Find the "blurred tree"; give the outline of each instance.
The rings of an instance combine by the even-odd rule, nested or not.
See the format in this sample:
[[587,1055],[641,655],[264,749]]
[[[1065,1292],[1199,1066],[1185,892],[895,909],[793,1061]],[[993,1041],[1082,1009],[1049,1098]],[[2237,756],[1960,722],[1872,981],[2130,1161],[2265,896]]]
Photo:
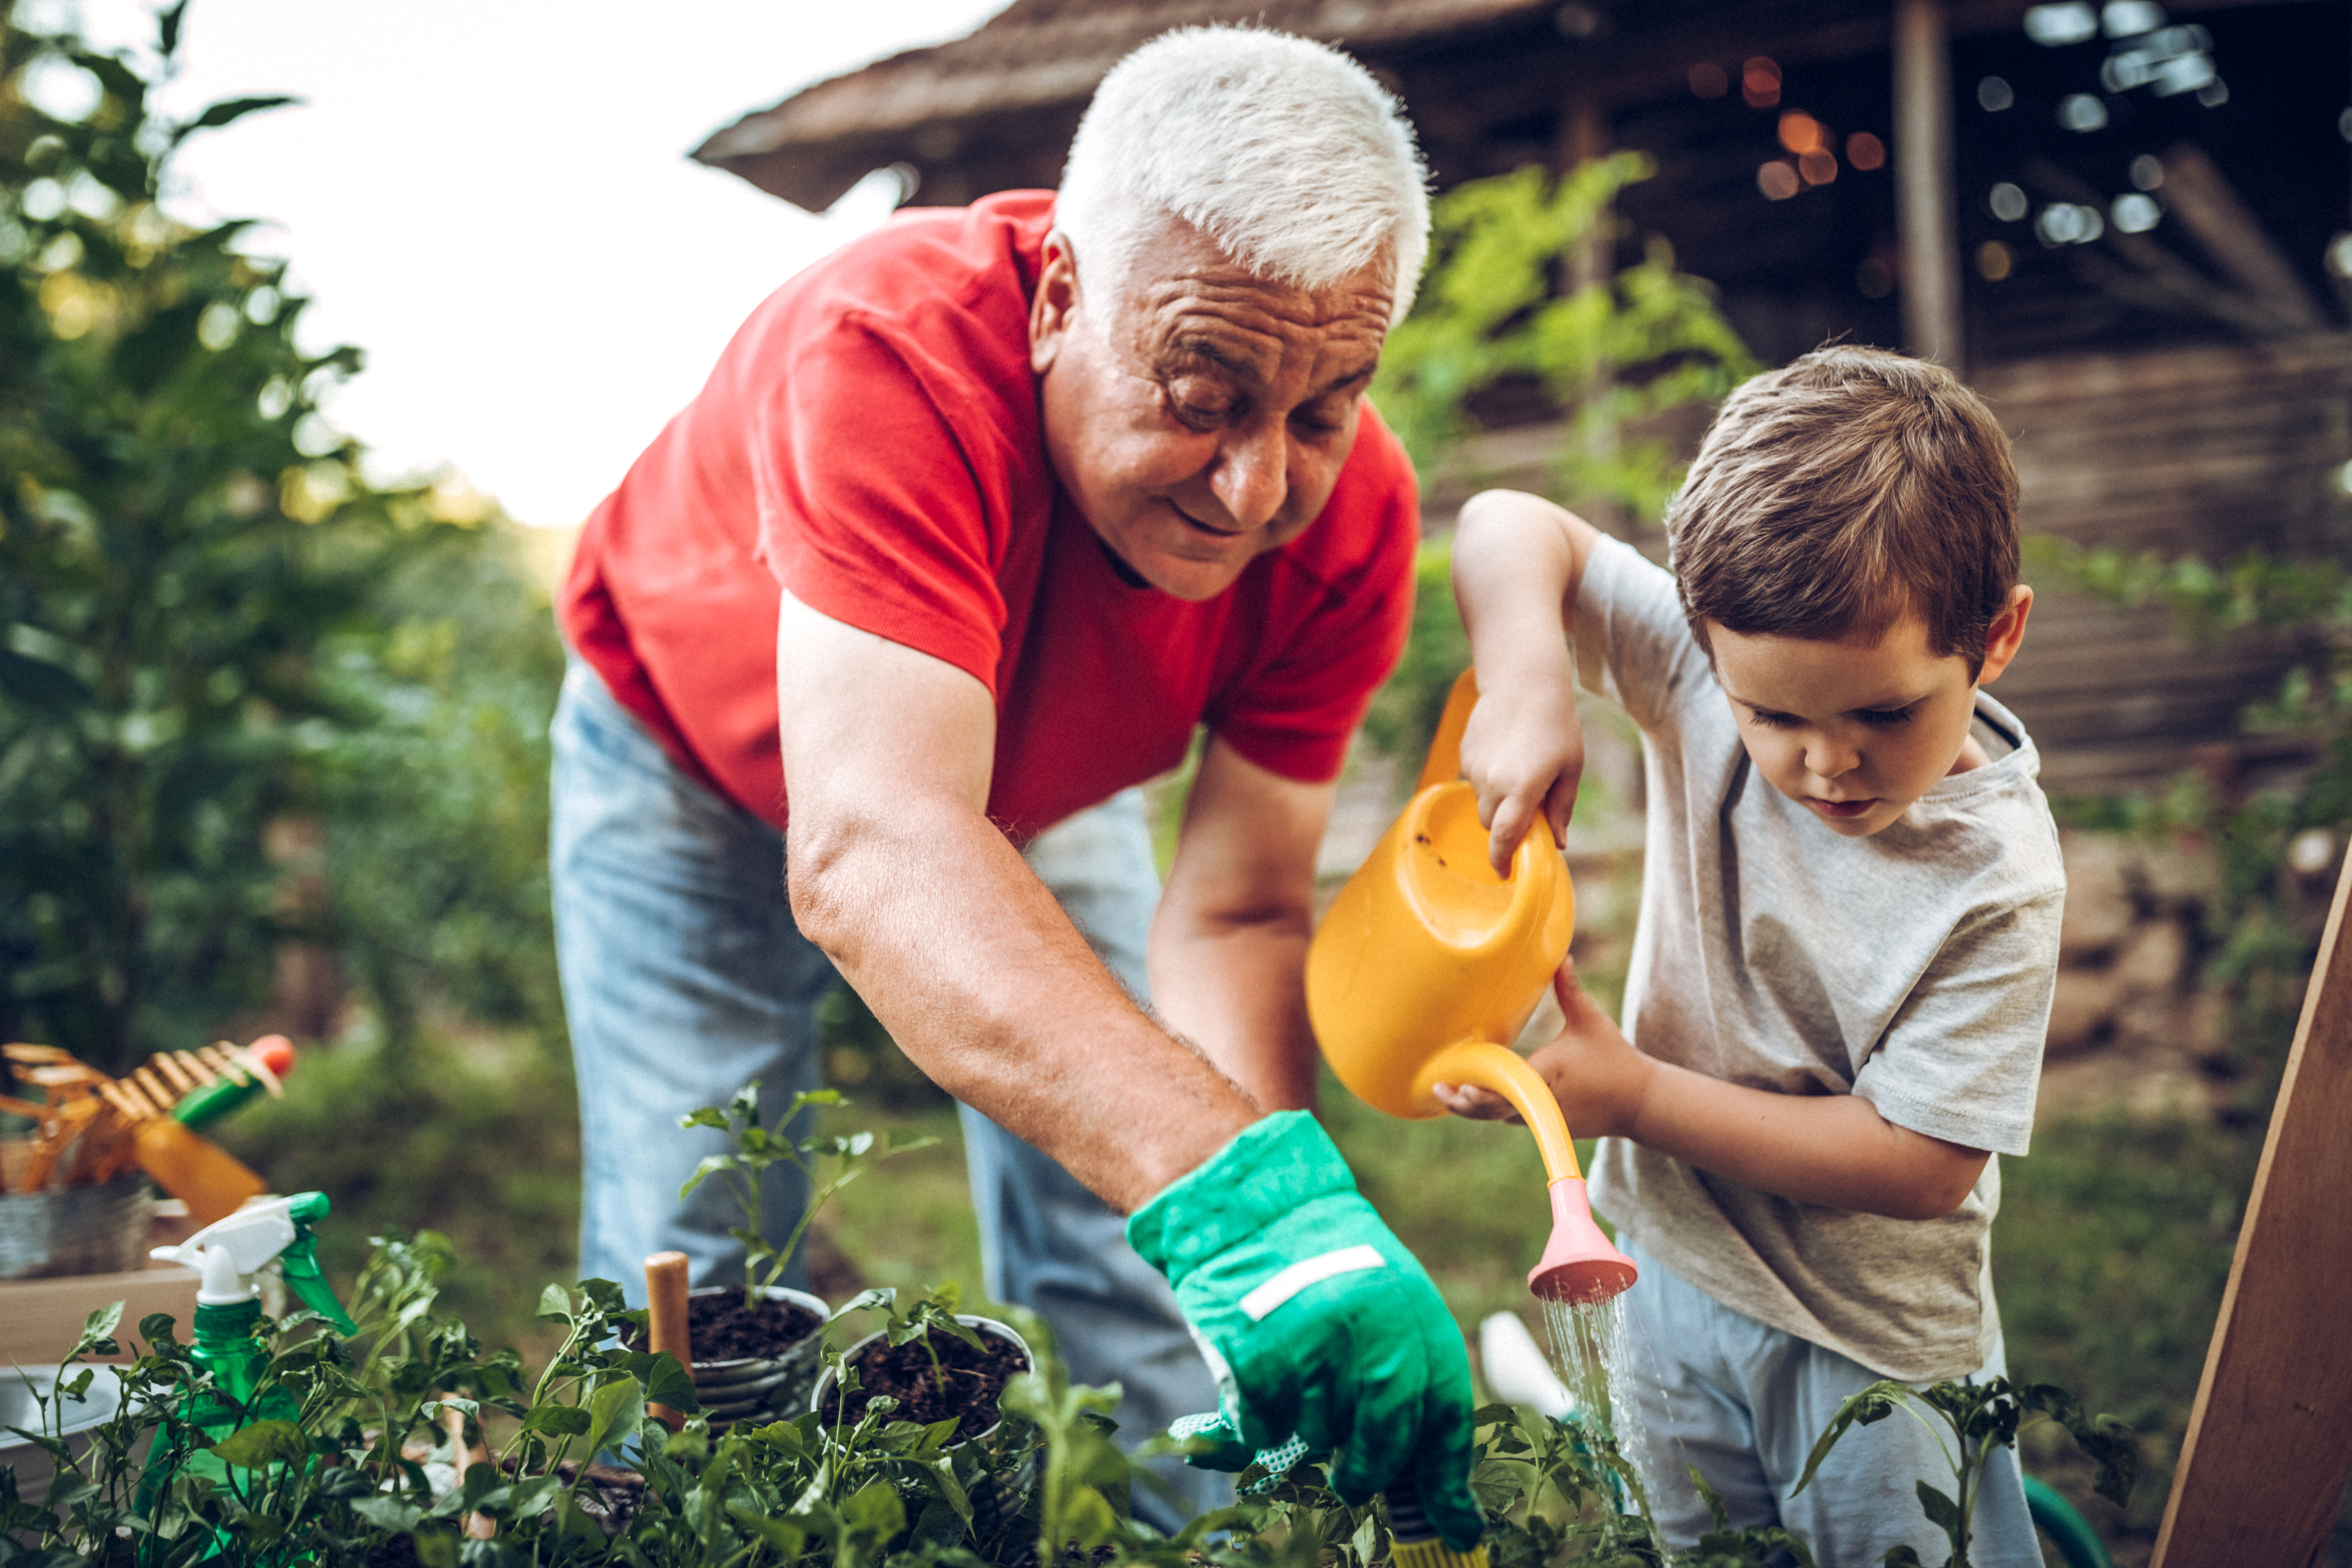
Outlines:
[[[1388,340],[1373,395],[1425,472],[1442,471],[1457,459],[1461,439],[1475,428],[1472,400],[1507,378],[1534,379],[1567,418],[1554,496],[1569,505],[1614,504],[1642,521],[1656,522],[1680,480],[1682,465],[1664,441],[1639,437],[1641,424],[1678,409],[1707,409],[1760,367],[1717,307],[1710,285],[1675,270],[1670,247],[1651,236],[1639,263],[1620,268],[1606,265],[1616,246],[1615,195],[1653,172],[1646,154],[1621,153],[1589,161],[1557,181],[1537,166],[1456,186],[1433,203],[1431,265],[1412,312]],[[1565,282],[1580,251],[1594,258],[1589,282]]]
[[[164,216],[156,200],[171,154],[188,136],[287,101],[265,97],[218,103],[182,124],[154,112],[149,80],[126,60],[24,27],[9,5],[0,18],[0,1037],[43,1039],[113,1067],[157,1047],[189,1044],[267,996],[276,952],[289,936],[341,940],[383,1001],[415,994],[417,966],[479,958],[481,920],[457,913],[488,880],[528,889],[543,846],[543,806],[482,801],[522,768],[455,766],[471,745],[528,750],[510,715],[552,695],[553,641],[520,584],[488,548],[492,533],[427,486],[379,489],[362,477],[359,448],[318,412],[320,394],[361,363],[354,349],[305,354],[294,330],[306,301],[286,291],[283,264],[238,252],[243,222],[194,230]],[[329,814],[328,873],[343,896],[289,898],[289,869],[265,830]],[[470,605],[478,655],[509,661],[495,677],[531,690],[464,697],[459,629]],[[473,966],[477,1000],[511,1010],[532,985],[504,963]],[[169,72],[185,1],[161,13],[156,53]],[[543,947],[544,897],[513,940]]]
[[[1675,270],[1670,247],[1653,237],[1637,265],[1612,269],[1618,222],[1611,209],[1617,193],[1653,170],[1645,154],[1622,153],[1587,162],[1557,181],[1537,166],[1456,186],[1433,203],[1431,265],[1412,312],[1389,337],[1372,396],[1426,477],[1460,471],[1479,395],[1508,381],[1533,381],[1565,418],[1551,496],[1571,507],[1611,509],[1627,524],[1657,523],[1680,480],[1684,465],[1666,441],[1643,433],[1644,423],[1684,410],[1702,416],[1759,365],[1717,308],[1710,285]],[[1426,748],[1453,679],[1468,662],[1468,642],[1452,601],[1449,540],[1437,539],[1420,552],[1414,626],[1398,668],[1372,701],[1364,733],[1388,754],[1415,760]],[[1591,258],[1589,282],[1573,282],[1580,253]]]

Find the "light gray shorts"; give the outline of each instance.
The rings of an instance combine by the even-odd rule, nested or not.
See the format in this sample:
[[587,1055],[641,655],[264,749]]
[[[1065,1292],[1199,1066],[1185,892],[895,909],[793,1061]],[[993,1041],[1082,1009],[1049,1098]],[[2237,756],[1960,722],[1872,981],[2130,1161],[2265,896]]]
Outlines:
[[[1889,1547],[1908,1542],[1924,1563],[1940,1563],[1950,1553],[1947,1539],[1922,1511],[1916,1484],[1922,1479],[1954,1496],[1949,1428],[1923,1409],[1920,1420],[1905,1412],[1847,1432],[1808,1487],[1792,1496],[1812,1446],[1845,1398],[1882,1378],[1849,1357],[1747,1318],[1676,1277],[1626,1235],[1617,1241],[1641,1271],[1627,1297],[1632,1401],[1646,1436],[1647,1477],[1655,1518],[1670,1546],[1688,1549],[1713,1523],[1685,1468],[1694,1465],[1723,1500],[1734,1528],[1780,1523],[1809,1544],[1821,1568],[1875,1568]],[[2031,1520],[2014,1450],[2000,1449],[1987,1460],[1974,1516],[1970,1558],[1980,1568],[2042,1568],[2043,1559]],[[1979,1376],[2002,1375],[2005,1361],[1999,1343]]]

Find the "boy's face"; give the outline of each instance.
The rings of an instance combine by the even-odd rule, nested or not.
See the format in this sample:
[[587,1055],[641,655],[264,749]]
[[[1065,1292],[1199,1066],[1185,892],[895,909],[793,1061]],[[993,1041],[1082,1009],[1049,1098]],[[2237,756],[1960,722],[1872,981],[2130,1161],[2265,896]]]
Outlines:
[[1746,748],[1758,771],[1785,796],[1807,807],[1831,830],[1845,837],[1870,837],[1894,822],[1938,779],[1966,768],[1975,687],[1994,680],[2015,655],[2032,595],[2021,584],[1991,628],[1983,666],[1973,679],[1966,658],[1931,653],[1925,621],[1908,613],[1880,637],[1831,641],[1735,633],[1709,622],[1707,637],[1718,682],[1727,695]]

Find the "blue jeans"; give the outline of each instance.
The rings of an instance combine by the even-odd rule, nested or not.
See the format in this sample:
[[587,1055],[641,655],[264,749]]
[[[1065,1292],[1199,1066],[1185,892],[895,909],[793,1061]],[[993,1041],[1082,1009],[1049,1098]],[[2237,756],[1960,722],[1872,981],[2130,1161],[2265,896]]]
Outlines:
[[[686,1252],[695,1285],[739,1278],[744,1249],[728,1232],[742,1220],[727,1184],[709,1181],[681,1204],[678,1188],[726,1140],[713,1130],[680,1131],[679,1118],[760,1079],[762,1117],[772,1121],[797,1090],[818,1087],[816,1009],[838,978],[825,956],[796,929],[785,892],[783,836],[683,773],[583,663],[572,661],[553,723],[551,876],[559,962],[577,1073],[583,1131],[582,1276],[618,1280],[633,1302],[643,1300],[643,1258],[662,1248]],[[1123,1386],[1117,1419],[1130,1442],[1161,1432],[1177,1415],[1216,1408],[1216,1390],[1164,1279],[1126,1245],[1123,1220],[1048,1157],[965,1106],[961,1114],[989,1296],[1035,1310],[1050,1326],[1074,1380]],[[1131,790],[1039,836],[1025,857],[1109,968],[1139,999],[1149,995],[1144,942],[1160,888],[1139,793]],[[1176,1495],[1175,1508],[1138,1488],[1138,1514],[1161,1527],[1231,1499],[1228,1480],[1170,1462],[1152,1467]],[[780,1243],[796,1222],[806,1195],[795,1171],[772,1166],[762,1187],[762,1233]]]
[[[1654,1517],[1670,1546],[1689,1549],[1711,1525],[1708,1512],[1686,1478],[1685,1464],[1695,1465],[1721,1497],[1735,1528],[1780,1522],[1807,1542],[1822,1568],[1864,1568],[1897,1542],[1911,1544],[1923,1563],[1941,1562],[1949,1549],[1940,1531],[1926,1520],[1914,1487],[1922,1479],[1951,1496],[1957,1489],[1943,1447],[1951,1437],[1938,1418],[1914,1419],[1906,1412],[1847,1430],[1810,1486],[1791,1496],[1811,1447],[1845,1398],[1879,1381],[1881,1375],[1840,1353],[1746,1317],[1675,1276],[1627,1234],[1617,1244],[1638,1265],[1639,1279],[1624,1297],[1631,1332],[1630,1391],[1648,1442],[1648,1482]],[[1982,1568],[2039,1568],[2042,1562],[2013,1447],[1986,1456],[1970,1556]],[[2005,1362],[1999,1344],[1979,1376],[2002,1375]]]

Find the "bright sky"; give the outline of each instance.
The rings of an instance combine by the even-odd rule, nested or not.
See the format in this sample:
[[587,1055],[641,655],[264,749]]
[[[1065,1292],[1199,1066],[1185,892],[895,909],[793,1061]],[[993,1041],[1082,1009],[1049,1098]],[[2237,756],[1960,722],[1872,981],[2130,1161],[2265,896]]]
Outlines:
[[[685,156],[709,132],[803,85],[889,53],[968,32],[1006,0],[194,0],[183,38],[183,73],[163,101],[183,117],[220,98],[289,92],[308,100],[197,136],[181,157],[180,216],[274,219],[249,247],[290,258],[296,289],[312,295],[305,346],[352,342],[365,350],[369,367],[330,404],[335,421],[374,448],[384,474],[454,466],[525,523],[577,522],[700,382],[740,319],[787,276],[884,216],[883,181],[856,190],[822,220]],[[152,41],[151,6],[139,0],[83,0],[86,26],[100,42],[131,45]]]

